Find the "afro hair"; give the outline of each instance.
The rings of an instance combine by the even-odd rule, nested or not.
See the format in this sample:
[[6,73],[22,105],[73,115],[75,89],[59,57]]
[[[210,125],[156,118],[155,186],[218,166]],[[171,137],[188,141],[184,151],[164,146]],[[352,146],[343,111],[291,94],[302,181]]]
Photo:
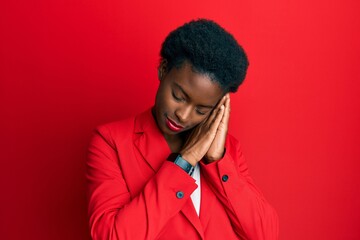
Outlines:
[[169,34],[164,41],[160,53],[161,59],[167,61],[167,70],[170,71],[174,66],[178,68],[186,61],[192,65],[194,71],[208,75],[214,81],[218,83],[225,92],[236,92],[239,86],[245,78],[247,69],[249,64],[246,54],[241,46],[237,42],[233,36],[212,20],[202,19],[191,21],[176,29]]

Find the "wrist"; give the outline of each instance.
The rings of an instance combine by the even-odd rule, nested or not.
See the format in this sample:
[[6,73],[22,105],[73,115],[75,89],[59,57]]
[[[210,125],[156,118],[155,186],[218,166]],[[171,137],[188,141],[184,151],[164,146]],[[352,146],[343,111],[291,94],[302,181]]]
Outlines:
[[209,163],[217,161],[223,158],[226,152],[226,148],[224,148],[222,152],[215,155],[205,155],[204,159],[206,163]]
[[181,152],[178,154],[180,154],[182,158],[192,165],[194,168],[195,166],[196,165],[198,161],[190,154],[186,152]]

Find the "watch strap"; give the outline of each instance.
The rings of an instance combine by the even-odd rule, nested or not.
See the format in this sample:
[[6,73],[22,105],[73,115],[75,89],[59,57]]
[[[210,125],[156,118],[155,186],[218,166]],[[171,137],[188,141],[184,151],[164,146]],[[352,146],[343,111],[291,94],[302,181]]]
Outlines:
[[179,153],[174,153],[170,154],[167,160],[174,162],[174,164],[178,165],[181,168],[190,175],[192,175],[193,171],[194,171],[194,167],[188,162],[183,158],[182,157]]

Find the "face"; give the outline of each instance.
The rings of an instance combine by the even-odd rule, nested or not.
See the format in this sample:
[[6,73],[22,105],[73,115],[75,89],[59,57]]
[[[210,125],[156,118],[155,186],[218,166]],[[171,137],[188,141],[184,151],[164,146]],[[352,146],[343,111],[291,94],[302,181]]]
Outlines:
[[169,71],[165,71],[166,66],[161,65],[159,71],[160,85],[157,92],[155,106],[155,116],[158,125],[165,137],[170,137],[191,129],[203,121],[209,116],[213,109],[224,94],[218,83],[211,80],[209,76],[199,73],[193,71],[191,65],[186,62],[179,68],[174,67]]

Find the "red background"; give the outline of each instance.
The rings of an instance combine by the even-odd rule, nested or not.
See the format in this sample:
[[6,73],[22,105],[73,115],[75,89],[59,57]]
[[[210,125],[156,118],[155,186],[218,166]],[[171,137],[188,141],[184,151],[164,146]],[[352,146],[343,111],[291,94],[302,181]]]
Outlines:
[[355,0],[329,1],[288,1],[284,0],[266,1],[159,1],[132,1],[32,0],[13,0],[0,2],[0,113],[1,150],[0,199],[0,239],[88,239],[86,211],[84,168],[86,149],[92,130],[96,125],[138,113],[152,105],[157,87],[157,67],[160,44],[170,30],[193,18],[204,17],[214,19],[235,35],[247,51],[251,63],[245,83],[232,98],[232,113],[230,130],[243,144],[245,154],[253,177],[268,199],[277,210],[280,218],[280,240],[360,239],[360,163],[360,43],[360,2]]

